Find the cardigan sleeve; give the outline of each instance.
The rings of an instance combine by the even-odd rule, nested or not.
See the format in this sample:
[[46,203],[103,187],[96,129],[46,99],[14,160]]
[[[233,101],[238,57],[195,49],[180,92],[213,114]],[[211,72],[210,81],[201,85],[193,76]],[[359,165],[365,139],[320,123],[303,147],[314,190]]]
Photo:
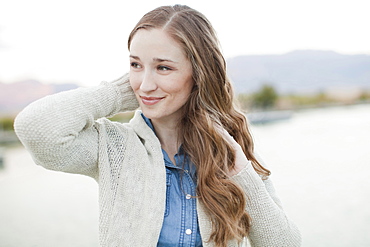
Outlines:
[[17,116],[14,123],[15,131],[21,142],[31,154],[36,164],[40,165],[48,169],[73,173],[77,173],[86,175],[97,178],[98,145],[99,143],[97,124],[95,120],[104,117],[111,116],[121,111],[135,110],[138,106],[138,103],[129,83],[128,74],[112,82],[102,82],[99,86],[87,88],[80,88],[47,96],[32,103],[21,112]]
[[251,227],[249,235],[250,244],[254,247],[296,247],[301,246],[301,237],[300,232],[296,225],[287,217],[283,209],[280,201],[275,191],[274,187],[270,178],[263,180],[256,172],[249,161],[246,167],[237,174],[232,177],[231,179],[241,186],[245,193],[247,198],[246,206],[246,210],[249,214],[251,218]]

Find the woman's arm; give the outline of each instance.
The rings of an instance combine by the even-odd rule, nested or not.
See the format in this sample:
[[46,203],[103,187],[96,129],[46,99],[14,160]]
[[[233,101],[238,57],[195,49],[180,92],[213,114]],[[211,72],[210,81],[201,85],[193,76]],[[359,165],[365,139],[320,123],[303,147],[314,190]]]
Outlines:
[[274,247],[296,247],[301,246],[301,236],[299,230],[295,224],[287,217],[277,196],[270,178],[263,180],[255,171],[250,161],[245,168],[231,178],[235,182],[240,185],[245,192],[247,198],[246,205],[246,210],[249,214],[251,218],[251,229],[249,235],[249,239],[252,246],[257,247],[265,247],[269,246]]
[[[222,130],[222,134],[227,141],[234,147],[236,157],[235,158],[235,166],[233,170],[228,173],[231,179],[241,186],[246,196],[246,210],[251,218],[251,229],[249,235],[249,240],[252,246],[257,247],[297,247],[301,245],[301,236],[298,228],[286,215],[282,208],[281,203],[276,193],[270,178],[263,180],[254,169],[251,163],[246,157],[240,145],[228,134],[226,130]],[[259,162],[264,163],[258,156],[256,156]]]
[[48,169],[74,173],[79,173],[91,176],[96,178],[97,174],[98,142],[98,133],[95,120],[104,117],[111,116],[121,111],[133,110],[137,108],[138,104],[130,86],[128,79],[128,74],[110,83],[104,82],[100,85],[96,87],[76,89],[48,96],[36,101],[28,106],[16,117],[15,124],[15,130],[19,138],[23,144],[30,152],[36,164],[41,165]]

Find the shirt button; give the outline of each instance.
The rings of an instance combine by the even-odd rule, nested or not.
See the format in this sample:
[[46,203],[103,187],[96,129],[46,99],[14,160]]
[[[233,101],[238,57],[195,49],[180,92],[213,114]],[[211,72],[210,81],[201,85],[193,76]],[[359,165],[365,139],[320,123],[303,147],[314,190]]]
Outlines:
[[187,200],[191,199],[191,195],[189,194],[187,194],[186,197],[186,199],[189,199]]
[[192,232],[192,230],[190,229],[188,229],[184,232],[188,235],[190,235]]

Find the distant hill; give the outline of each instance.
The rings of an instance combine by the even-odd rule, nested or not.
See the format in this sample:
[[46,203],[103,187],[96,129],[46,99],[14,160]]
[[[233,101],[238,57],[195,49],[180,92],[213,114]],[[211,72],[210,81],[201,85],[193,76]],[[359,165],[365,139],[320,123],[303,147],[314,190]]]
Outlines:
[[343,90],[356,88],[361,89],[370,89],[370,55],[345,55],[330,51],[300,50],[281,55],[264,55],[242,56],[235,57],[227,60],[228,74],[233,83],[237,93],[248,93],[253,92],[259,89],[261,85],[267,83],[274,86],[280,93],[312,93],[322,91],[334,90],[338,88]]
[[38,81],[32,80],[25,80],[9,84],[0,83],[0,115],[14,115],[30,103],[44,96],[63,91],[73,89],[79,87],[74,84],[43,84]]
[[[279,93],[312,93],[340,89],[345,92],[355,89],[365,89],[370,90],[370,55],[346,55],[340,54],[330,51],[325,51],[304,50],[302,51],[296,51],[281,55],[264,55],[242,56],[235,57],[227,60],[227,64],[228,74],[233,83],[237,93],[250,93],[259,89],[263,83],[267,83],[274,86]],[[14,115],[27,105],[35,100],[47,95],[67,90],[77,88],[76,84],[43,84],[34,80],[26,80],[10,84],[6,84],[0,83],[0,115]]]

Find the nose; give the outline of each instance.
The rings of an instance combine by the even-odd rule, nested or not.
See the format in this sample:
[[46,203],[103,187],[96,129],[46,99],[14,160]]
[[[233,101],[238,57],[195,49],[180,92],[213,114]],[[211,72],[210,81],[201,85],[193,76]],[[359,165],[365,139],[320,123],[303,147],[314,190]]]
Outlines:
[[143,92],[148,92],[155,91],[157,89],[157,85],[155,79],[155,75],[154,75],[149,71],[145,71],[143,74],[142,83],[141,81],[140,90]]

